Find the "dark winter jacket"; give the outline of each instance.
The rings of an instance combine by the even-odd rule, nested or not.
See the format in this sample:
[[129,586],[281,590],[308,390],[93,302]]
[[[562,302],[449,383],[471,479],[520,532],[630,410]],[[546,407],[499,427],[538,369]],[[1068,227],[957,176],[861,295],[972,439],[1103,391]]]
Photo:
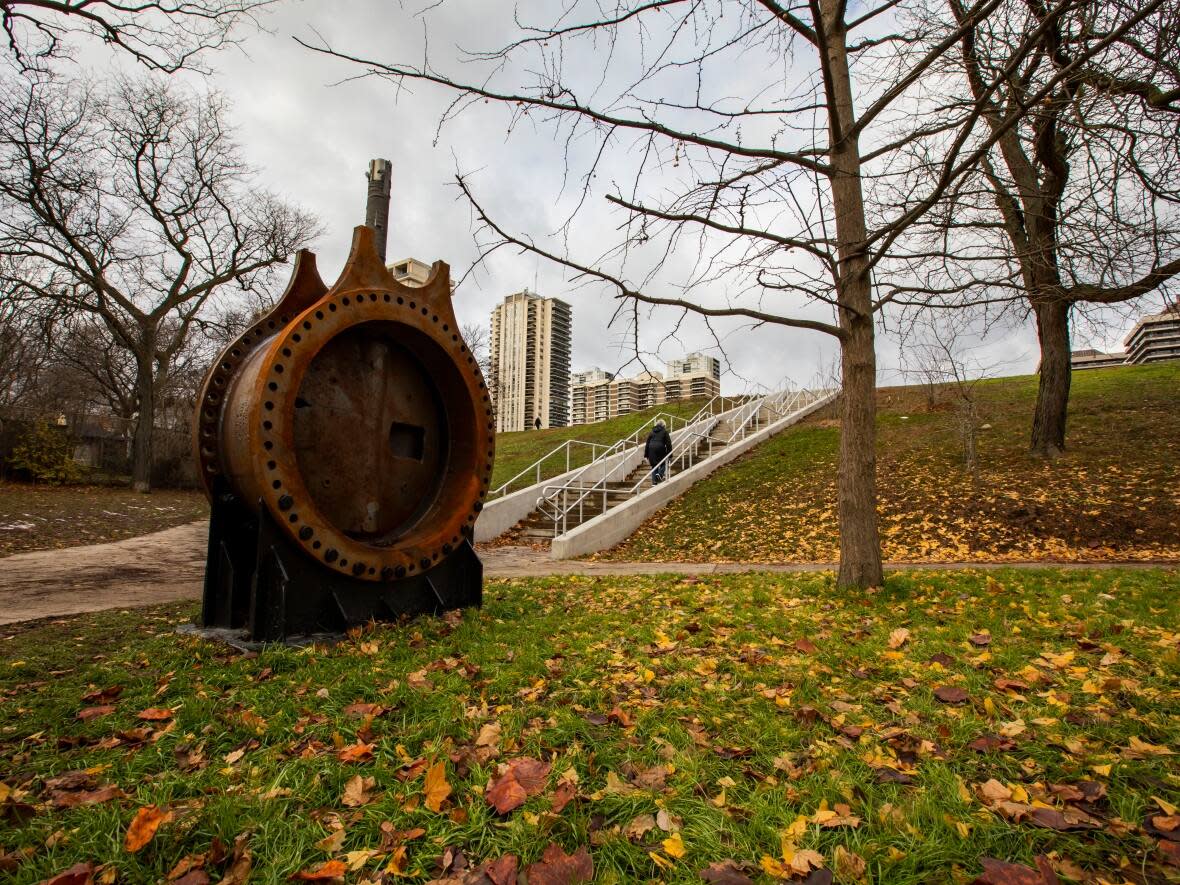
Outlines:
[[667,456],[672,450],[672,441],[670,435],[664,427],[656,427],[648,436],[645,446],[645,457],[649,464],[654,466]]

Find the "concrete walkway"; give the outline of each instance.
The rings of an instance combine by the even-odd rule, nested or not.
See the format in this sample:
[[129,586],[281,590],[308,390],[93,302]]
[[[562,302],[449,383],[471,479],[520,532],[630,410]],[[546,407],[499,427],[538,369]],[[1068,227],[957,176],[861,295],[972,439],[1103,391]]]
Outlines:
[[[104,610],[200,599],[208,522],[201,521],[147,535],[105,544],[19,554],[0,559],[0,624]],[[832,570],[834,564],[588,562],[551,560],[544,549],[508,546],[480,550],[487,578],[503,578],[566,575],[722,574],[752,571],[790,573]],[[1161,567],[1180,568],[1178,563],[1034,563],[897,564],[890,570],[985,568],[1064,568]]]

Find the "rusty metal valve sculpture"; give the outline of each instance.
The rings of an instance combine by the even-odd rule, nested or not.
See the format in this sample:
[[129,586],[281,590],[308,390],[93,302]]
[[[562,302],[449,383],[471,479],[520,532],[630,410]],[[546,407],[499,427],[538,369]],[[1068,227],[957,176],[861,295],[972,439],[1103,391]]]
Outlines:
[[488,489],[493,465],[494,422],[489,392],[474,358],[459,333],[451,301],[448,265],[437,261],[422,288],[397,283],[378,257],[370,228],[357,227],[346,267],[331,289],[320,280],[312,252],[299,252],[288,288],[275,308],[225,349],[205,379],[197,408],[195,442],[200,474],[212,506],[202,618],[205,627],[245,628],[252,640],[279,640],[299,634],[339,631],[357,623],[480,604],[483,568],[471,545],[474,524]]

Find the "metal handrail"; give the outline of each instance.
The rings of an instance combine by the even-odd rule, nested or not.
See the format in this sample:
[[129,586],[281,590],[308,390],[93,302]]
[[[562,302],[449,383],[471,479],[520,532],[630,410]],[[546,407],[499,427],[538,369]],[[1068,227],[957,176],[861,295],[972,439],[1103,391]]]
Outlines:
[[541,473],[541,465],[563,450],[565,450],[566,458],[566,473],[571,469],[570,460],[570,449],[576,445],[591,447],[591,463],[598,458],[596,450],[600,448],[609,448],[615,444],[601,443],[571,439],[560,444],[488,494],[489,499],[506,495],[509,487],[520,478],[535,471],[536,479],[532,484],[538,483],[542,480]]
[[[664,420],[670,431],[674,429],[674,422],[680,422],[681,427],[688,426],[697,421],[696,417],[687,420],[680,416],[661,411],[647,420],[638,428],[630,434],[612,443],[594,443],[577,440],[568,440],[560,444],[488,494],[488,498],[493,499],[507,495],[510,486],[526,474],[536,473],[534,485],[541,482],[541,465],[562,450],[566,450],[566,474],[572,469],[569,460],[569,447],[574,444],[592,446],[591,461],[580,469],[579,473],[569,479],[573,480],[588,468],[638,443],[638,438],[649,424]],[[593,452],[596,448],[604,449],[600,455]]]
[[[688,470],[698,462],[697,457],[702,441],[714,441],[712,434],[721,418],[717,417],[704,433],[694,430],[680,430],[681,437],[668,454],[630,488],[610,489],[607,484],[617,469],[626,462],[620,462],[594,483],[584,484],[574,478],[567,482],[544,487],[542,496],[537,501],[538,509],[553,520],[554,537],[566,532],[570,514],[576,510],[581,523],[587,502],[600,493],[602,498],[602,512],[607,512],[610,496],[629,498],[637,495],[659,464],[665,464],[669,479],[671,464],[689,457]],[[694,417],[694,422],[718,401],[746,399],[731,419],[733,427],[727,439],[720,440],[723,448],[746,437],[755,419],[764,412],[782,419],[830,394],[829,390],[798,390],[786,381],[780,390],[762,397],[714,398]],[[569,502],[570,495],[580,493],[574,501]]]
[[[575,477],[559,485],[544,487],[542,496],[537,501],[538,510],[553,520],[555,536],[564,533],[569,515],[576,507],[580,521],[584,513],[585,502],[593,494],[601,490],[603,501],[603,509],[605,513],[608,498],[612,490],[607,487],[610,477],[626,462],[621,461],[594,483],[588,486],[574,483]],[[571,503],[567,503],[568,496],[571,491],[583,493]],[[710,425],[708,432],[711,433],[719,418]],[[701,435],[694,431],[686,431],[691,435]],[[565,506],[557,504],[559,498]],[[553,509],[549,510],[546,505],[553,505]],[[674,444],[673,452],[677,451]]]

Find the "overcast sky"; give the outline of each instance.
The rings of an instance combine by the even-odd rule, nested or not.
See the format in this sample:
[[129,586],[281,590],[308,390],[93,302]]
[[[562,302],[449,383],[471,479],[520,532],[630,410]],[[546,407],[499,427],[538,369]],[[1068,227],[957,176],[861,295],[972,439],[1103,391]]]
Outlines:
[[[453,279],[462,278],[476,258],[471,212],[453,185],[456,169],[468,175],[482,202],[497,219],[533,234],[555,231],[562,220],[562,148],[544,128],[507,133],[508,118],[503,108],[478,108],[435,131],[450,95],[425,86],[399,90],[385,80],[357,77],[361,69],[301,47],[295,37],[364,57],[402,61],[421,58],[427,30],[431,57],[440,63],[459,58],[456,46],[470,49],[495,47],[513,25],[507,6],[485,0],[449,0],[419,15],[425,0],[285,0],[264,21],[271,32],[250,35],[241,48],[208,56],[213,85],[232,100],[232,118],[247,158],[258,170],[262,186],[316,213],[325,231],[314,247],[324,280],[334,280],[346,256],[353,226],[363,222],[367,163],[371,157],[385,157],[394,164],[388,258],[414,257],[429,263],[440,258],[451,265]],[[748,381],[772,385],[785,376],[804,386],[830,364],[837,348],[824,334],[780,327],[749,328],[739,323],[720,324],[721,350],[701,321],[690,319],[677,326],[677,314],[656,311],[640,323],[640,351],[665,360],[698,348],[722,358],[724,392],[739,393]],[[534,257],[501,251],[464,280],[454,300],[461,321],[487,324],[490,309],[506,295],[525,287],[572,303],[574,321],[573,369],[622,367],[632,356],[625,322],[607,328],[616,306],[605,290],[573,286],[562,269]],[[992,334],[977,357],[1003,374],[1033,371],[1036,361],[1035,338],[1029,325]],[[580,227],[579,253],[591,258],[610,246],[616,233],[605,206],[595,206]],[[881,383],[897,382],[898,344],[888,333],[879,342]],[[1119,346],[1124,329],[1116,328],[1074,345]],[[86,64],[93,69],[104,56],[87,50]],[[623,371],[631,375],[641,368],[633,363]],[[524,3],[521,17],[532,14]]]

